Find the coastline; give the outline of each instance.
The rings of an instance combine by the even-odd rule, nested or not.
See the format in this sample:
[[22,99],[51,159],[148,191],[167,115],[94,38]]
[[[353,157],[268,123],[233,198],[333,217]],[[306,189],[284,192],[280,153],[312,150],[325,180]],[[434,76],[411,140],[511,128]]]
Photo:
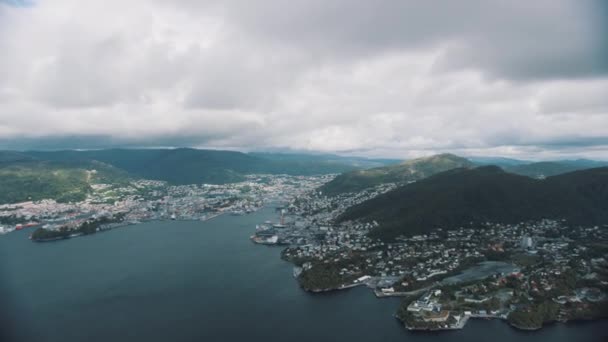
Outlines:
[[153,219],[149,220],[137,221],[122,222],[114,226],[105,228],[101,228],[93,233],[87,234],[81,232],[68,235],[64,236],[49,238],[37,239],[29,238],[33,242],[53,242],[62,240],[66,240],[83,236],[92,235],[99,233],[116,229],[132,225],[136,225],[144,223],[153,222],[173,221],[188,222],[192,222],[197,221],[206,222],[213,219],[225,214],[224,212],[220,212],[209,216],[202,219]]
[[300,286],[304,291],[312,293],[321,293],[338,291],[345,290],[353,288],[360,286],[367,286],[367,284],[363,283],[359,283],[355,284],[351,284],[333,288],[317,289],[312,289],[306,288],[300,285]]
[[[454,326],[445,327],[429,328],[421,328],[408,326],[407,324],[402,322],[405,328],[410,331],[432,332],[443,331],[459,330],[463,329],[466,325],[469,319],[474,317],[466,315]],[[400,320],[397,316],[396,319]]]
[[[596,318],[569,319],[544,322],[541,326],[537,326],[530,327],[518,325],[513,323],[508,320],[508,315],[491,315],[487,314],[483,315],[473,314],[468,315],[463,315],[459,322],[452,326],[440,327],[423,327],[409,326],[396,315],[395,316],[403,325],[409,331],[432,332],[458,330],[464,329],[470,318],[471,319],[500,320],[515,330],[531,332],[539,331],[549,325],[560,324],[570,324],[578,322],[591,322],[607,319],[602,317]],[[300,272],[295,272],[295,269],[300,268],[296,264],[291,261],[281,258],[294,265],[294,277],[302,290],[314,294],[326,293],[336,291],[344,290],[364,285],[372,290],[376,298],[383,298],[406,297],[417,295],[442,284],[440,280],[426,287],[406,292],[384,292],[369,282],[361,282],[341,285],[337,287],[327,288],[307,288],[302,285],[299,279]]]
[[608,321],[608,318],[588,318],[564,320],[556,320],[545,322],[540,326],[536,327],[528,327],[515,324],[509,321],[507,317],[478,316],[474,315],[467,315],[463,317],[464,322],[459,323],[459,327],[450,327],[426,328],[408,326],[407,323],[403,322],[396,314],[395,318],[401,322],[407,330],[414,331],[440,331],[459,330],[464,329],[469,319],[499,320],[516,330],[524,332],[536,332],[553,325],[569,325],[602,321]]
[[[519,330],[526,331],[537,331],[542,329],[545,324],[539,327],[528,327],[520,326],[516,324],[509,322],[508,323],[510,326]],[[552,322],[548,322],[551,323],[559,323],[556,321]]]

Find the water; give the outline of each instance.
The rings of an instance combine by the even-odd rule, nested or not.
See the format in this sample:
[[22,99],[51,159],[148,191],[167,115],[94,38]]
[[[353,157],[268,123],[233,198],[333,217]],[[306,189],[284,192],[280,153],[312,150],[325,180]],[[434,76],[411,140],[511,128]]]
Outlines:
[[376,299],[368,289],[358,288],[330,294],[313,295],[301,291],[292,276],[292,266],[279,258],[280,248],[253,245],[248,239],[257,223],[276,218],[273,209],[265,209],[255,214],[243,216],[222,216],[207,222],[152,222],[70,240],[48,243],[34,243],[27,240],[28,231],[16,232],[0,237],[0,341],[88,341],[350,341],[486,341],[491,337],[492,341],[608,341],[608,321],[571,324],[557,324],[537,332],[520,332],[499,321],[471,320],[463,331],[428,333],[412,333],[405,330],[392,316],[400,299]]
[[470,268],[469,268],[458,274],[450,277],[445,278],[442,282],[444,284],[453,284],[462,282],[466,282],[483,279],[491,275],[498,273],[510,273],[519,269],[515,265],[503,262],[497,261],[484,261]]

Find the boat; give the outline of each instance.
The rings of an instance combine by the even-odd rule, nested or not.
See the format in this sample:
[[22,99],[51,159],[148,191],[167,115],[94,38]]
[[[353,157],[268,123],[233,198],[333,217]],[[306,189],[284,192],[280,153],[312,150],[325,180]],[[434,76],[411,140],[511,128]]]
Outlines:
[[268,237],[253,235],[250,238],[253,242],[259,244],[274,245],[278,244],[278,235],[273,235]]
[[256,232],[267,231],[271,229],[273,227],[266,225],[256,225]]

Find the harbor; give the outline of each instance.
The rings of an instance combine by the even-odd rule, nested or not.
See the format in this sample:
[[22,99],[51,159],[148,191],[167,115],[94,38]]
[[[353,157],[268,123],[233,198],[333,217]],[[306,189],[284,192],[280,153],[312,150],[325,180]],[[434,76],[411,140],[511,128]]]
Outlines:
[[[7,340],[56,342],[81,341],[98,342],[131,340],[132,336],[124,333],[126,328],[140,339],[152,342],[188,342],[196,335],[197,340],[236,342],[247,340],[263,341],[286,340],[297,342],[316,341],[341,342],[374,341],[446,342],[457,340],[485,342],[490,335],[494,342],[528,341],[533,342],[543,339],[559,342],[574,341],[594,341],[608,330],[605,321],[553,325],[531,334],[521,332],[498,320],[470,319],[464,329],[442,333],[438,335],[407,330],[392,318],[400,302],[399,298],[376,299],[365,286],[314,295],[301,290],[293,276],[293,265],[280,259],[282,247],[260,247],[247,240],[259,222],[276,221],[278,215],[273,208],[263,208],[249,215],[223,215],[209,221],[159,221],[147,222],[66,243],[50,244],[35,244],[28,241],[28,230],[23,230],[0,236],[0,254],[3,258],[2,277],[8,280],[0,292],[4,310],[12,314],[4,319],[14,330],[4,332],[16,338]],[[242,314],[245,306],[248,312],[246,320]],[[328,331],[334,331],[330,339],[325,337]]]

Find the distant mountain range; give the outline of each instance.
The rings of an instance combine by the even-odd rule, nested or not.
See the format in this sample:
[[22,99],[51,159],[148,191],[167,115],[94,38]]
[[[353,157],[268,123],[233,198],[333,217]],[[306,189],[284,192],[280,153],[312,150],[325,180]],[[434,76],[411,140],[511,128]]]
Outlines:
[[500,167],[509,172],[527,176],[534,178],[540,178],[547,177],[578,170],[608,166],[608,161],[599,161],[584,159],[547,161],[535,162],[523,160],[495,157],[471,157],[470,160],[478,166],[491,165],[495,165]]
[[509,158],[499,157],[469,157],[468,159],[474,163],[479,166],[486,165],[494,165],[502,167],[507,167],[512,166],[532,163],[532,161],[522,160]]
[[452,154],[443,154],[401,162],[389,159],[371,159],[323,154],[273,153],[244,153],[232,151],[207,150],[180,148],[176,149],[114,149],[79,151],[74,150],[56,151],[0,151],[0,203],[15,202],[31,199],[53,198],[61,200],[75,200],[83,198],[91,190],[90,185],[96,182],[116,183],[138,178],[161,180],[173,184],[198,184],[202,183],[219,184],[242,181],[249,174],[274,174],[307,175],[341,173],[335,179],[319,189],[329,196],[347,192],[358,191],[384,183],[406,183],[421,180],[438,173],[457,168],[470,168],[488,162],[495,162],[509,172],[536,178],[541,178],[585,168],[601,166],[608,163],[584,160],[531,163],[503,158],[476,158],[475,162]]
[[[202,183],[219,184],[242,181],[247,174],[265,173],[273,174],[308,175],[346,172],[359,168],[374,167],[391,162],[386,160],[376,160],[328,155],[312,155],[269,153],[255,153],[249,154],[231,151],[205,150],[182,148],[178,149],[117,149],[78,151],[74,150],[58,151],[30,151],[24,152],[0,151],[0,203],[15,202],[48,198],[63,200],[80,200],[90,191],[91,181],[114,183],[129,178],[140,178],[166,181],[172,184],[198,184]],[[96,173],[87,172],[95,169]]]
[[329,196],[337,195],[343,193],[360,191],[364,189],[386,183],[405,183],[420,180],[440,172],[456,168],[469,168],[474,166],[473,162],[461,157],[451,154],[440,154],[434,156],[415,159],[392,165],[363,170],[357,170],[345,173],[338,176],[333,180],[322,186],[319,190]]
[[370,169],[350,171],[340,175],[330,182],[318,189],[328,196],[335,196],[343,193],[360,191],[367,188],[387,183],[406,183],[423,179],[432,175],[455,168],[471,168],[477,166],[496,165],[508,172],[534,178],[543,178],[584,169],[608,166],[608,162],[596,161],[583,159],[554,161],[536,162],[505,158],[493,157],[476,157],[468,159],[451,154],[440,154],[432,156],[414,159],[399,163]]
[[365,169],[389,165],[401,163],[401,160],[395,159],[390,159],[355,157],[332,155],[334,154],[326,154],[286,153],[282,152],[278,153],[262,152],[249,152],[248,155],[270,160],[274,161],[291,162],[295,162],[303,164],[312,163],[321,163],[327,165],[347,165],[347,166],[359,169]]
[[244,179],[244,175],[260,173],[277,174],[306,175],[340,173],[363,167],[382,165],[381,161],[342,157],[330,155],[309,155],[270,153],[254,153],[250,154],[233,151],[207,150],[184,148],[177,149],[116,149],[81,151],[44,151],[24,152],[25,155],[39,159],[62,162],[71,161],[89,161],[94,160],[109,164],[124,170],[134,176],[150,179],[163,180],[173,184],[182,184],[205,183],[218,184],[236,182]]
[[597,168],[578,171],[550,177],[541,180],[509,173],[496,166],[484,166],[471,169],[459,168],[437,174],[411,184],[406,185],[350,208],[338,220],[343,221],[360,219],[366,221],[376,220],[381,225],[371,234],[385,239],[391,239],[398,236],[425,233],[437,228],[448,229],[491,222],[510,223],[547,218],[556,219],[566,219],[569,224],[595,225],[608,223],[608,168]]
[[582,160],[570,160],[556,161],[538,162],[507,166],[502,166],[506,171],[518,174],[535,178],[542,178],[561,174],[578,170],[608,166],[608,162],[604,162],[587,160],[580,159]]

